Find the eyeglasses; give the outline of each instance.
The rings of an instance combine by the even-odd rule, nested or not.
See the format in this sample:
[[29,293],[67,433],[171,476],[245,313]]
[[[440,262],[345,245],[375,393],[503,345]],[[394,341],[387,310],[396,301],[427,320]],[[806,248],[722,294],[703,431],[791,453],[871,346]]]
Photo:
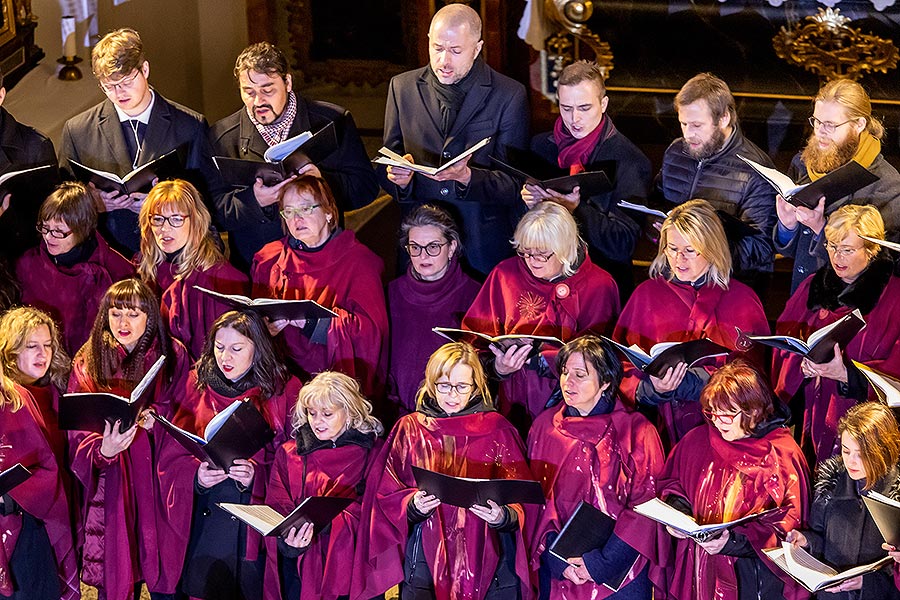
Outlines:
[[108,83],[100,82],[99,86],[105,93],[110,94],[120,90],[126,90],[130,89],[141,72],[138,69],[134,74],[126,77],[115,83]]
[[287,221],[297,218],[310,216],[317,208],[321,208],[319,204],[314,204],[312,205],[286,208],[280,211],[280,215]]
[[545,263],[554,255],[554,251],[547,254],[539,254],[534,252],[530,252],[518,250],[516,250],[516,254],[520,257],[524,259],[530,259],[536,262],[541,263]]
[[702,413],[710,422],[717,421],[724,425],[732,425],[736,417],[737,417],[743,413],[743,411],[738,411],[732,414],[728,413],[717,413],[707,410],[703,410]]
[[458,396],[464,396],[470,393],[474,387],[474,385],[470,383],[460,383],[455,385],[447,382],[440,382],[435,384],[435,387],[438,392],[444,394],[449,394],[454,390]]
[[64,239],[72,235],[73,231],[64,232],[58,229],[51,229],[44,225],[41,224],[36,226],[36,230],[43,235],[48,235],[54,238],[59,239]]
[[150,222],[153,227],[162,227],[164,223],[168,223],[173,228],[179,228],[183,226],[190,215],[171,215],[167,217],[159,214],[154,214],[150,216]]
[[431,242],[424,246],[419,245],[410,241],[405,247],[408,253],[412,257],[419,257],[423,251],[423,249],[428,256],[435,257],[439,255],[443,247],[447,245],[449,242],[440,243],[438,242]]
[[820,127],[822,131],[827,134],[832,134],[839,127],[856,120],[857,119],[850,119],[841,123],[835,123],[828,121],[821,121],[814,116],[811,116],[807,119],[810,125],[814,130]]
[[828,253],[843,257],[848,257],[852,255],[858,251],[863,249],[863,247],[838,246],[829,242],[824,245]]
[[674,247],[666,246],[664,250],[665,254],[670,258],[674,259],[680,254],[685,260],[692,260],[697,258],[700,254],[700,252],[692,248],[688,248],[680,250]]

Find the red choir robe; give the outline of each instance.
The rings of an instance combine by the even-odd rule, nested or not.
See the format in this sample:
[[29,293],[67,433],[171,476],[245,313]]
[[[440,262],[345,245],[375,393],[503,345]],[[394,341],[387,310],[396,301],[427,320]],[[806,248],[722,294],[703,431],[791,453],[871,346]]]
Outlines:
[[[857,361],[895,378],[900,377],[900,310],[900,279],[889,275],[890,264],[871,266],[842,297],[848,303],[829,309],[822,307],[822,294],[813,291],[813,281],[826,275],[824,270],[806,279],[788,301],[776,324],[776,333],[806,339],[810,333],[835,321],[859,307],[867,324],[847,346],[844,352],[844,362]],[[838,381],[822,378],[805,380],[800,367],[803,358],[798,355],[777,350],[773,354],[773,382],[777,394],[785,403],[799,393],[803,394],[805,409],[803,414],[802,447],[812,446],[818,463],[840,452],[840,441],[837,432],[838,421],[858,400],[842,396]],[[882,281],[878,282],[871,280],[878,275],[875,269],[884,269]],[[868,385],[868,399],[876,399],[874,390]],[[831,270],[831,265],[826,265],[823,269]]]
[[436,281],[422,281],[414,276],[412,266],[408,268],[407,273],[391,282],[388,287],[388,302],[390,321],[389,397],[405,413],[414,412],[416,403],[416,394],[423,379],[426,363],[431,354],[447,340],[431,331],[433,326],[459,328],[463,315],[469,309],[481,286],[463,272],[457,260],[452,260],[444,276]]
[[59,429],[58,424],[59,391],[51,382],[44,385],[34,384],[23,386],[31,395],[42,419],[42,427],[53,451],[58,460],[60,466],[64,467],[67,463],[66,444],[66,432]]
[[287,238],[266,245],[255,255],[251,271],[254,297],[265,297],[283,299],[310,299],[336,312],[338,316],[330,320],[323,343],[317,343],[304,336],[298,327],[288,326],[281,332],[290,358],[310,376],[326,370],[337,370],[358,380],[366,396],[376,395],[382,391],[386,375],[388,321],[382,282],[383,263],[373,252],[357,241],[353,232],[343,231],[333,236],[324,246],[313,251],[292,249]]
[[[586,333],[608,334],[620,310],[620,304],[617,286],[609,274],[591,262],[590,257],[586,256],[576,272],[571,276],[553,283],[533,276],[522,258],[515,257],[504,260],[492,270],[463,320],[463,328],[494,336],[506,334],[530,334],[554,336],[566,342]],[[530,367],[538,359],[532,359],[529,364],[501,381],[498,401],[502,412],[508,412],[510,404],[523,404],[533,418],[543,410],[558,381],[555,376],[541,376],[536,368]],[[551,370],[555,368],[555,357],[558,349],[544,351],[541,355]]]
[[[411,467],[416,466],[458,477],[532,479],[526,460],[521,438],[513,426],[497,412],[487,411],[463,415],[436,418],[417,412],[401,417],[386,439],[380,462],[374,466],[363,502],[362,519],[354,560],[351,600],[368,599],[383,593],[404,580],[404,558],[410,530],[407,514],[408,504],[417,490]],[[441,504],[422,524],[422,543],[437,598],[455,600],[484,598],[500,561],[499,534],[486,523],[466,509]],[[517,505],[510,505],[518,514],[519,530],[514,534],[516,547],[515,570],[520,580],[523,600],[533,598],[523,527],[527,527],[526,510]]]
[[172,336],[182,342],[188,350],[192,359],[197,360],[202,353],[207,335],[216,319],[225,312],[231,310],[230,306],[201,291],[195,290],[195,285],[221,293],[246,295],[249,291],[248,277],[225,260],[204,271],[195,270],[184,278],[175,278],[175,264],[164,262],[158,266],[156,282],[161,293],[161,312]]
[[[16,386],[25,404],[15,412],[8,405],[0,410],[0,471],[21,463],[33,472],[30,478],[9,492],[9,496],[27,513],[43,523],[57,562],[59,583],[62,600],[80,599],[80,584],[70,517],[70,508],[57,460],[50,445],[45,437],[42,417],[29,392],[24,387]],[[0,596],[11,596],[15,590],[10,579],[9,565],[22,525],[23,517],[19,514],[0,516],[0,586]]]
[[[310,544],[297,560],[297,571],[301,584],[300,600],[333,600],[349,594],[348,557],[353,556],[360,519],[362,493],[372,464],[376,461],[380,446],[373,434],[363,434],[353,430],[346,432],[333,444],[329,441],[319,442],[306,424],[302,435],[311,442],[303,454],[299,454],[299,444],[295,441],[288,441],[277,450],[267,489],[265,503],[285,516],[309,496],[320,496],[352,498],[357,500],[334,519],[329,528],[315,534]],[[284,596],[278,570],[278,551],[276,537],[266,537],[267,551],[264,596],[265,600],[281,600]]]
[[[548,548],[548,533],[559,533],[583,500],[617,521],[613,533],[641,554],[618,589],[624,589],[647,565],[659,559],[655,525],[634,513],[633,506],[656,497],[656,482],[664,468],[664,454],[658,433],[642,414],[632,412],[617,402],[610,413],[581,417],[565,416],[566,404],[544,412],[535,421],[528,435],[528,452],[532,474],[542,485],[547,501],[537,520],[530,526],[531,562],[533,570],[539,569],[541,556]],[[600,582],[577,585],[565,579],[551,581],[551,596],[564,600],[598,600],[613,595],[613,590]]]
[[[151,591],[166,594],[173,594],[181,576],[190,537],[195,488],[194,483],[200,461],[189,453],[168,434],[161,432],[159,456],[156,467],[163,502],[159,504],[158,536],[161,547],[166,548],[158,579],[148,586]],[[180,404],[172,420],[178,427],[202,437],[206,426],[213,417],[239,399],[249,398],[275,433],[275,439],[251,458],[256,465],[251,491],[252,503],[262,503],[265,497],[266,485],[276,449],[289,438],[290,416],[301,386],[298,379],[291,377],[280,392],[269,398],[262,398],[259,387],[253,387],[236,397],[231,398],[216,392],[208,386],[202,390],[198,388],[196,370],[192,369],[179,390]],[[249,527],[244,559],[256,560],[261,544],[261,537]]]
[[782,507],[783,510],[732,528],[731,532],[745,535],[757,554],[755,558],[740,559],[723,554],[711,555],[690,538],[676,539],[660,526],[657,534],[673,545],[675,554],[669,582],[669,597],[679,600],[714,598],[718,600],[737,600],[739,594],[735,563],[739,560],[759,560],[784,583],[784,596],[789,599],[808,597],[804,589],[764,556],[761,550],[779,546],[787,532],[806,522],[810,489],[807,463],[788,429],[779,425],[758,438],[750,437],[730,442],[725,440],[714,426],[708,424],[690,430],[674,448],[666,463],[665,473],[659,482],[659,496],[664,499],[673,494],[688,501],[692,508],[692,517],[700,524],[725,522],[773,507]]
[[[148,432],[140,426],[129,448],[109,460],[101,454],[102,434],[75,430],[68,432],[70,468],[83,487],[81,526],[84,545],[82,580],[87,584],[105,589],[107,600],[131,600],[135,584],[140,581],[154,582],[159,574],[159,563],[168,557],[157,542],[156,512],[160,498],[154,463],[160,438],[164,433],[157,428]],[[171,341],[174,356],[169,357],[157,379],[153,407],[162,414],[170,414],[176,397],[173,393],[187,375],[188,361],[186,349],[176,340]],[[87,373],[83,351],[75,357],[68,388],[70,392],[101,391]],[[143,372],[147,371],[160,355],[159,348],[154,348],[145,356]],[[128,397],[132,387],[122,379],[120,384],[113,383],[112,392]],[[119,346],[120,358],[124,358],[126,352]]]
[[[627,346],[636,344],[648,353],[653,345],[662,342],[682,342],[705,338],[731,349],[737,349],[738,327],[743,333],[769,334],[769,327],[761,302],[753,290],[741,282],[731,279],[728,291],[714,285],[704,285],[697,290],[689,284],[668,281],[662,277],[656,277],[641,283],[626,304],[613,333],[614,340]],[[662,424],[670,444],[674,444],[687,431],[703,422],[698,398],[677,398],[659,406]],[[623,360],[624,375],[620,390],[633,405],[638,385],[647,377],[626,360]]]
[[121,255],[110,247],[100,235],[95,233],[97,247],[88,260],[69,267],[56,266],[48,253],[44,243],[26,252],[16,263],[16,276],[22,287],[22,303],[36,307],[48,313],[60,327],[62,343],[68,354],[72,357],[87,340],[96,317],[100,300],[111,284],[134,275],[133,265]]

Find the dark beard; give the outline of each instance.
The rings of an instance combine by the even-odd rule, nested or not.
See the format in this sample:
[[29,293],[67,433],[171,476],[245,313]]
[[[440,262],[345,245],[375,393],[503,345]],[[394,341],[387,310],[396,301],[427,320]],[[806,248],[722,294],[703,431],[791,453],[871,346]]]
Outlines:
[[702,160],[711,156],[720,151],[724,144],[725,140],[725,135],[721,128],[716,127],[710,139],[697,150],[692,150],[686,139],[683,144],[684,152],[696,160]]
[[856,153],[860,142],[859,137],[850,137],[839,145],[832,144],[829,148],[823,150],[819,148],[815,135],[811,135],[801,154],[801,159],[808,169],[817,173],[828,173],[850,161]]

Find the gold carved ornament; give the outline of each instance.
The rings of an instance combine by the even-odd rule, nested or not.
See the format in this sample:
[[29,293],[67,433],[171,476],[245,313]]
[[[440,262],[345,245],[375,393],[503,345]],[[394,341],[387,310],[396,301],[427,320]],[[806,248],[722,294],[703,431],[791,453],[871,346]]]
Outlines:
[[545,50],[547,59],[543,62],[546,70],[542,75],[544,93],[555,100],[556,81],[564,67],[582,58],[579,42],[585,44],[594,54],[593,58],[599,66],[602,76],[607,79],[614,66],[613,55],[610,45],[587,27],[586,23],[593,14],[593,2],[589,0],[544,0],[544,14],[552,27],[559,30],[545,40]]
[[849,26],[850,19],[841,15],[839,9],[820,9],[817,15],[806,17],[802,23],[798,23],[787,28],[783,26],[773,39],[773,47],[777,55],[787,62],[814,73],[827,80],[844,78],[855,80],[870,72],[884,72],[896,68],[900,52],[892,42]]

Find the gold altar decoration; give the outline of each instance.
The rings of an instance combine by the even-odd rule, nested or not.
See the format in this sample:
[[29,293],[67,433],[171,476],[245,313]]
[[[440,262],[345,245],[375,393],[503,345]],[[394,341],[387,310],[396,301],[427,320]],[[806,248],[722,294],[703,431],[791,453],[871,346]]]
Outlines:
[[[614,66],[613,55],[610,45],[588,28],[585,24],[593,14],[593,2],[589,0],[544,0],[544,13],[551,26],[560,30],[545,40],[546,60],[543,61],[542,80],[542,87],[545,95],[555,100],[556,81],[564,67],[582,58],[594,59],[598,64],[602,75],[606,80]],[[582,56],[579,42],[585,44],[592,52],[594,56]]]
[[889,40],[865,33],[859,29],[849,26],[850,19],[841,15],[839,9],[819,8],[818,14],[808,17],[801,22],[787,28],[783,26],[773,39],[773,48],[778,56],[789,63],[803,68],[818,75],[825,80],[844,78],[855,80],[870,72],[884,72],[896,68],[899,54],[897,47]]

